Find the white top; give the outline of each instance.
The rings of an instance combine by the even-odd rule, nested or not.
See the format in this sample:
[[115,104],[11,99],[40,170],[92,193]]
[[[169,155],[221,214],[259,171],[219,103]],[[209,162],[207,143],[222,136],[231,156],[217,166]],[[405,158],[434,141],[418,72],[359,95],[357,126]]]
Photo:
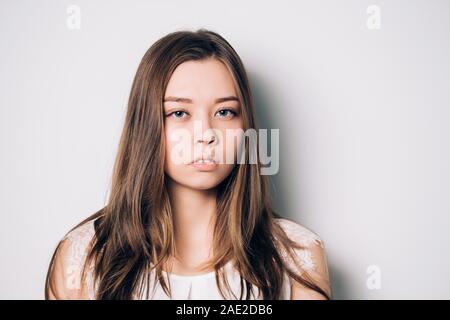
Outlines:
[[[87,295],[89,299],[95,299],[95,294],[96,286],[93,282],[93,263],[87,271],[86,277],[81,284],[81,273],[88,250],[88,247],[95,233],[94,228],[94,221],[92,220],[68,233],[62,240],[68,240],[68,245],[63,257],[61,257],[66,281],[65,285],[66,289],[81,291],[82,287],[87,288]],[[286,252],[281,252],[281,256],[287,261],[290,266],[300,274],[305,270],[309,272],[316,270],[316,264],[318,260],[323,261],[324,256],[318,257],[312,254],[318,252],[324,254],[324,250],[313,249],[319,247],[324,249],[324,243],[317,234],[297,223],[286,219],[275,219],[282,227],[290,238],[303,246],[305,249],[294,249],[302,270],[298,269],[293,262],[289,260]],[[214,299],[219,300],[223,299],[217,286],[214,271],[205,274],[189,276],[172,274],[162,271],[169,278],[172,295],[172,299]],[[239,298],[240,290],[240,276],[230,260],[224,267],[225,274],[232,290],[235,295]],[[153,288],[154,274],[150,274],[150,295],[151,299],[170,299],[158,283],[154,292]],[[292,279],[285,273],[285,280],[283,284],[283,292],[282,299],[289,300],[291,292]],[[133,299],[146,299],[141,297],[135,295]],[[257,287],[254,287],[254,294],[258,293]],[[252,296],[252,299],[262,299],[262,297],[256,297]]]

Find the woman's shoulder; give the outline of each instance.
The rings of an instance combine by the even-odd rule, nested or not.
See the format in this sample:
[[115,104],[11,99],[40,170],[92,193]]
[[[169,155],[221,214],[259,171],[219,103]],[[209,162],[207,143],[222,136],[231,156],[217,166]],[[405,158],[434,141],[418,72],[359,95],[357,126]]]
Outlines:
[[295,261],[293,261],[291,257],[285,249],[281,247],[280,252],[282,257],[291,268],[301,273],[304,271],[312,272],[317,271],[321,264],[323,264],[326,257],[324,241],[317,233],[299,223],[289,219],[283,218],[276,218],[275,220],[283,230],[290,240],[301,246],[301,248],[293,248],[295,253]]
[[95,231],[94,220],[89,220],[79,225],[72,229],[65,235],[61,241],[64,245],[64,258],[70,267],[71,265],[72,270],[81,271],[84,266],[88,253],[93,241],[95,235]]
[[319,234],[306,227],[299,223],[289,219],[285,218],[275,218],[275,220],[281,227],[289,238],[303,246],[308,247],[312,246],[317,245],[324,247],[324,243],[322,239]]
[[91,281],[92,281],[91,268],[93,266],[88,266],[85,270],[85,274],[83,278],[83,272],[87,256],[95,234],[94,221],[90,220],[77,226],[69,231],[60,241],[55,253],[52,263],[49,276],[50,294],[51,298],[62,299],[77,299],[92,298]]
[[[331,297],[331,287],[330,283],[327,256],[323,239],[317,233],[295,221],[283,218],[275,218],[276,221],[281,227],[290,240],[300,245],[300,248],[294,248],[295,255],[292,257],[287,253],[286,249],[281,249],[281,255],[284,260],[292,271],[301,275],[305,270],[313,280]],[[323,296],[312,291],[301,284],[290,278],[292,286],[292,299],[310,299],[323,298]]]
[[89,220],[79,225],[71,230],[63,237],[62,241],[67,240],[71,243],[77,245],[78,248],[84,247],[89,245],[95,234],[94,220]]

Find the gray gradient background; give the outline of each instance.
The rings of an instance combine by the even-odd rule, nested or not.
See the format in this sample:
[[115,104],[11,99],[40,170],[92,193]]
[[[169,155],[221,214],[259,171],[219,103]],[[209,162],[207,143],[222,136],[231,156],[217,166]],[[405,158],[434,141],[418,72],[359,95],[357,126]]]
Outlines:
[[[326,243],[335,299],[450,298],[450,131],[448,124],[450,117],[450,1],[304,1],[0,1],[0,252],[0,299],[42,299],[46,269],[57,242],[71,227],[104,205],[108,191],[111,172],[132,79],[142,55],[155,40],[177,29],[205,27],[221,33],[238,51],[251,77],[261,128],[280,128],[280,172],[273,178],[277,210],[283,215],[294,219],[318,233]],[[71,3],[81,7],[81,30],[70,31],[66,26],[66,9]],[[368,30],[366,8],[372,3],[381,7],[381,30]],[[381,289],[371,290],[366,287],[368,265],[378,265],[381,271]]]

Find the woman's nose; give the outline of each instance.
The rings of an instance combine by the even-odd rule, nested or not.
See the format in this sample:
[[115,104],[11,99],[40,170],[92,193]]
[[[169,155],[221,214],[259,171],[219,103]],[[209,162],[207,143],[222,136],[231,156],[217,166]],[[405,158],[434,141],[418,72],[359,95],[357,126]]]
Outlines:
[[217,137],[214,129],[211,125],[211,121],[206,115],[202,117],[197,119],[194,124],[194,133],[195,137],[194,141],[197,143],[203,143],[207,145],[213,144],[218,141],[218,137]]
[[201,138],[197,139],[196,143],[204,143],[208,144],[208,145],[213,143],[216,141],[216,137],[214,134],[213,130],[206,130],[208,131],[204,132],[204,136]]

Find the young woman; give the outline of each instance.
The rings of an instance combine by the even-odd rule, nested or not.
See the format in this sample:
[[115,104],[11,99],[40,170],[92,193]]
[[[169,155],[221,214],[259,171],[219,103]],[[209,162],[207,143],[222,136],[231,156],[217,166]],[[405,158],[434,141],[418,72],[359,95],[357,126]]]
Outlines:
[[[281,217],[272,210],[269,198],[267,176],[260,174],[261,162],[252,163],[248,160],[257,152],[241,135],[231,139],[226,135],[227,131],[244,131],[256,128],[254,107],[248,78],[239,56],[224,38],[211,31],[201,29],[195,32],[178,31],[161,38],[146,52],[138,68],[130,94],[127,113],[114,168],[111,192],[106,206],[70,230],[59,243],[51,260],[47,275],[45,293],[48,299],[330,299],[331,291],[324,243],[317,234],[295,222]],[[231,163],[217,157],[222,151],[238,154],[239,148],[245,161],[238,163],[236,155]],[[194,151],[187,161],[175,161],[181,149]],[[192,138],[180,142],[173,138],[181,132]]]

